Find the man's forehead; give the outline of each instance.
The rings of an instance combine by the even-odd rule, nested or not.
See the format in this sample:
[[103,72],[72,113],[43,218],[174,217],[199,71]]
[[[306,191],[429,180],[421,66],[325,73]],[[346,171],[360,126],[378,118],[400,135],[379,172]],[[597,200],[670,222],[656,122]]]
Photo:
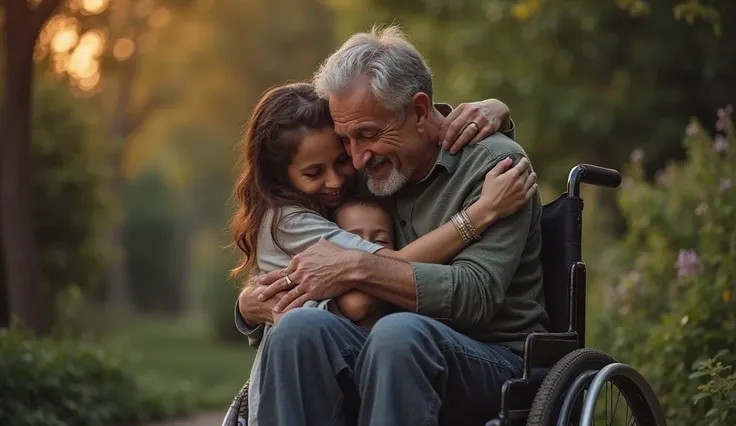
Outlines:
[[364,128],[371,128],[380,127],[382,123],[391,118],[393,114],[381,105],[370,89],[370,86],[354,85],[351,89],[339,94],[331,95],[329,99],[329,107],[337,133],[343,133],[352,132]]

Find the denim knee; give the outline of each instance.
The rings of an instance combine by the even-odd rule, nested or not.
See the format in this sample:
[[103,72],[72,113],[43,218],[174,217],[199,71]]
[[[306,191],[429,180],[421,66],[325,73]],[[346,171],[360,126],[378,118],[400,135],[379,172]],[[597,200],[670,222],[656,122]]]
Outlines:
[[390,358],[411,356],[418,349],[425,351],[432,342],[432,337],[429,331],[429,318],[414,313],[400,312],[385,316],[378,320],[372,329],[367,340],[365,350],[380,356]]
[[296,308],[284,314],[276,326],[274,326],[268,338],[271,347],[286,346],[290,348],[304,346],[305,343],[318,341],[324,335],[323,330],[327,327],[334,321],[339,321],[339,318],[333,314],[325,310],[313,308]]

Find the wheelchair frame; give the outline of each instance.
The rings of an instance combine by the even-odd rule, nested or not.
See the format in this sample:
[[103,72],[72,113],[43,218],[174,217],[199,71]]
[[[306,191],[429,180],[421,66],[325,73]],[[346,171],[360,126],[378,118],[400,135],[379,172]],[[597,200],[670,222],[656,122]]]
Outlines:
[[[568,330],[563,332],[530,333],[525,340],[523,359],[523,368],[521,377],[507,380],[502,387],[500,412],[498,418],[487,422],[485,426],[509,426],[526,424],[530,408],[546,372],[568,354],[578,349],[585,348],[586,306],[586,266],[580,255],[569,267],[569,309],[567,313]],[[630,366],[620,363],[612,363],[600,370],[591,370],[579,376],[572,387],[582,388],[588,384],[597,397],[597,392],[613,374],[623,372],[638,385],[647,404],[654,408],[654,419],[657,425],[665,425],[665,420],[653,391],[644,378]],[[578,164],[570,171],[567,184],[567,192],[560,197],[577,198],[582,202],[580,195],[580,183],[603,187],[616,188],[621,184],[621,176],[618,171],[588,164]],[[583,404],[580,420],[582,425],[592,424],[596,399],[586,398]],[[582,204],[575,230],[578,243],[582,241]],[[566,399],[564,408],[571,409],[572,401]],[[569,412],[560,414],[568,416]]]

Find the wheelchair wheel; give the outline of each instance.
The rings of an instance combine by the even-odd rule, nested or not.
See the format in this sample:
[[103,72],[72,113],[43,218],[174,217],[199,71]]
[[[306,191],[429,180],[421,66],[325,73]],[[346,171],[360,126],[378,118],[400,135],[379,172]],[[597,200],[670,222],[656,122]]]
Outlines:
[[226,414],[221,426],[247,426],[248,412],[248,397],[250,381],[248,380],[234,398]]
[[621,425],[656,426],[665,425],[664,417],[654,394],[642,376],[630,367],[616,362],[614,358],[600,351],[589,349],[579,349],[566,356],[553,366],[543,381],[532,404],[527,421],[527,426],[557,426]]

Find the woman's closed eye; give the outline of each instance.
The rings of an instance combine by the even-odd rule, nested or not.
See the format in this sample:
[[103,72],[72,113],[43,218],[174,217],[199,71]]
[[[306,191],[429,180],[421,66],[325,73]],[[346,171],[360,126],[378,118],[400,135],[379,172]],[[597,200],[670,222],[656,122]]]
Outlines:
[[322,172],[322,168],[320,167],[309,167],[311,168],[304,169],[301,171],[303,175],[310,178],[314,178],[319,176]]

